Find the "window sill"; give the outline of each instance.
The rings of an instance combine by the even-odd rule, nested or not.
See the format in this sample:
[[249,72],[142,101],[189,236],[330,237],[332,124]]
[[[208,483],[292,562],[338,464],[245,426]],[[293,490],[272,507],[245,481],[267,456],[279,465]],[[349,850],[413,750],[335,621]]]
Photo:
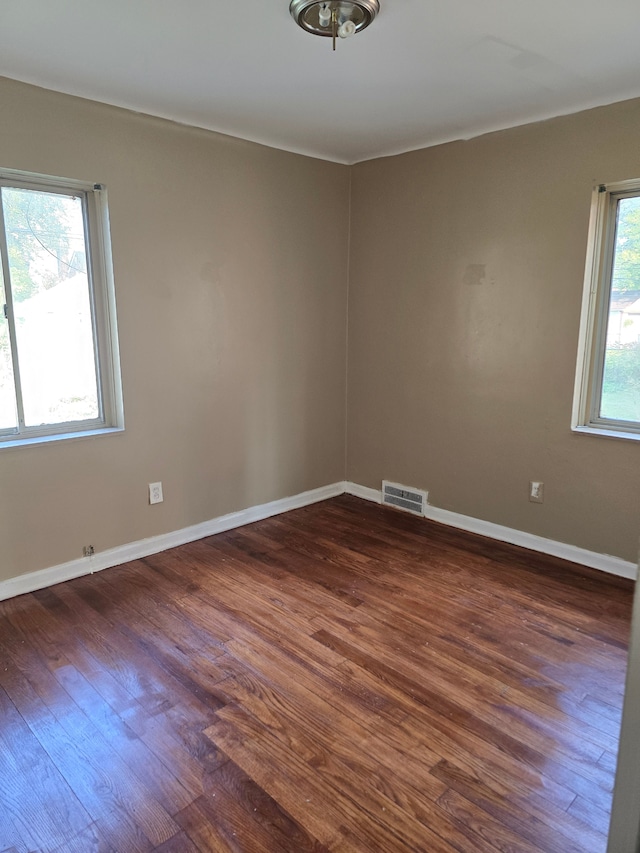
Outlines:
[[83,439],[116,434],[124,432],[124,427],[114,427],[102,428],[83,431],[62,433],[30,437],[18,437],[0,442],[0,450],[11,448],[22,448],[30,446],[39,445],[62,441]]
[[608,438],[628,440],[636,441],[640,441],[640,432],[631,432],[620,429],[608,429],[592,426],[573,426],[571,432]]

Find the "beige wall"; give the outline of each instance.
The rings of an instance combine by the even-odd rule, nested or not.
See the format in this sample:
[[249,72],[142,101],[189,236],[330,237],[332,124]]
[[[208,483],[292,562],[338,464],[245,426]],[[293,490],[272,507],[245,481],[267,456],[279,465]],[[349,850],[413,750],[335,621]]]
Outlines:
[[[102,550],[344,479],[346,275],[350,264],[349,309],[348,479],[378,489],[383,477],[429,490],[433,505],[630,560],[636,557],[640,510],[640,444],[573,434],[569,430],[591,184],[640,176],[640,102],[635,101],[401,156],[342,167],[0,79],[0,166],[104,182],[109,192],[127,428],[125,434],[0,451],[0,580],[74,559],[88,542]],[[156,479],[164,483],[165,503],[149,508],[145,486]],[[529,479],[545,481],[545,504],[531,504],[526,497]],[[352,183],[350,261],[348,257],[350,178]]]
[[[640,102],[634,101],[396,157],[363,163],[353,168],[349,320],[348,479],[379,489],[382,477],[429,490],[430,504],[635,562],[640,524],[640,443],[572,434],[570,424],[590,201],[593,183],[640,177]],[[529,480],[545,482],[545,503],[540,505],[528,502]]]
[[[0,79],[0,165],[6,167],[106,183],[109,195],[126,421],[124,434],[0,451],[0,580],[80,557],[83,544],[92,543],[97,551],[210,519],[219,515],[344,479],[345,367],[349,169]],[[166,501],[152,508],[147,505],[147,483],[162,480]]]

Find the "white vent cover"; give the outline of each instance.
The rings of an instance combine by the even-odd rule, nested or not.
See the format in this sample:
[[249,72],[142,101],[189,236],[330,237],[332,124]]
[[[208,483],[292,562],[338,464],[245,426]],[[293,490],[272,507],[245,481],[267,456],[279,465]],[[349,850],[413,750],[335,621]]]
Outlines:
[[403,485],[386,481],[382,481],[382,501],[383,505],[387,505],[407,511],[424,517],[428,496],[427,492],[408,487]]

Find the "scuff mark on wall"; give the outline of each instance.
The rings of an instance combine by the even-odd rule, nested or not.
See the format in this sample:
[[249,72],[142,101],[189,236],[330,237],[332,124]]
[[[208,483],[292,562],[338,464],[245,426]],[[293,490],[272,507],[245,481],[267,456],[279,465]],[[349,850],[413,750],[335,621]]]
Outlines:
[[466,268],[463,278],[463,283],[466,285],[480,285],[484,283],[486,272],[486,264],[469,264]]

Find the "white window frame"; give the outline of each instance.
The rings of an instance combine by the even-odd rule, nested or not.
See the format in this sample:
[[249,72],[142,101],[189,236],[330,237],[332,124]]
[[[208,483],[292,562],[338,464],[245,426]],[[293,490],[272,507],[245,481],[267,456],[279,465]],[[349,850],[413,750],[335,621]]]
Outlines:
[[[94,335],[94,349],[99,411],[98,418],[49,425],[31,426],[19,423],[17,429],[0,430],[0,449],[63,439],[114,433],[124,430],[124,418],[117,327],[115,292],[111,251],[110,230],[106,187],[102,184],[0,168],[0,186],[62,193],[80,197],[83,205],[87,269]],[[10,323],[13,315],[9,265],[2,207],[0,203],[0,261],[5,284],[5,296]],[[12,336],[12,351],[15,371],[17,362],[14,333]],[[16,393],[21,394],[18,374]]]
[[602,387],[616,231],[617,201],[622,198],[640,196],[640,178],[613,183],[598,185],[593,189],[587,251],[572,418],[572,429],[576,432],[625,439],[640,440],[640,426],[639,422],[603,418],[599,415]]

